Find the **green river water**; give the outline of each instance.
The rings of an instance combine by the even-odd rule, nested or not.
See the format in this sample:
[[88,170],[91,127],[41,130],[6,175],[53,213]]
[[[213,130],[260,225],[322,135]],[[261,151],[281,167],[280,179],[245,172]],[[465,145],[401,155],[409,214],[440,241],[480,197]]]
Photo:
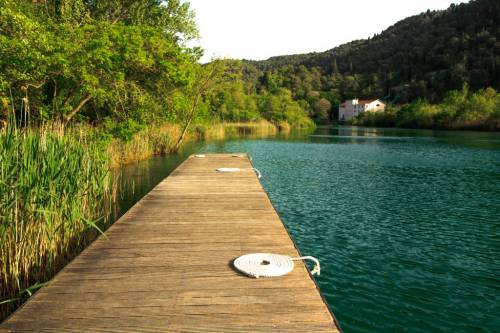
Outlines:
[[121,191],[121,205],[115,210],[118,216],[178,166],[187,155],[194,152],[246,152],[253,157],[253,163],[263,174],[262,183],[301,252],[320,258],[323,273],[315,280],[345,333],[360,332],[500,332],[500,133],[456,132],[338,127],[318,129],[313,135],[257,140],[238,140],[192,145],[181,156],[157,158],[122,169],[124,182]]

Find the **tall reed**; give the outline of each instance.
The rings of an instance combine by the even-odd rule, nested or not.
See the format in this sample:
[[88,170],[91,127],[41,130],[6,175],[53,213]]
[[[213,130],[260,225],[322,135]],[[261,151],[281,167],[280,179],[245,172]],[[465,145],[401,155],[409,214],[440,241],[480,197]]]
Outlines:
[[149,125],[147,128],[135,134],[129,141],[125,141],[118,139],[113,140],[107,147],[107,153],[110,159],[112,167],[118,167],[122,165],[147,159],[155,155],[160,155],[172,153],[175,145],[182,132],[181,126],[177,124],[168,123]]
[[278,132],[278,127],[269,121],[263,120],[258,121],[248,122],[234,122],[214,124],[209,126],[198,126],[196,130],[199,138],[203,140],[221,140],[231,138],[237,138],[241,137],[252,138],[262,138],[276,135]]
[[89,231],[100,225],[110,194],[110,179],[108,159],[103,151],[86,142],[85,136],[77,133],[65,134],[62,130],[48,129],[18,129],[10,126],[0,132],[0,320],[19,305],[35,287],[51,278],[62,266],[82,249],[96,233]]

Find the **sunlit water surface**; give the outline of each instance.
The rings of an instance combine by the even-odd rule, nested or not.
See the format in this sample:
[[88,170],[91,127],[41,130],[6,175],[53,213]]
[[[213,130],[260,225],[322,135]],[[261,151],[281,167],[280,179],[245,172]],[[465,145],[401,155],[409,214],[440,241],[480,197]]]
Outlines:
[[122,169],[125,181],[121,192],[122,199],[117,215],[122,213],[166,176],[191,152],[248,152],[253,158],[253,163],[263,174],[262,183],[301,252],[319,258],[322,265],[322,275],[316,279],[322,293],[346,333],[355,332],[500,332],[500,135],[490,133],[399,130],[342,127],[318,129],[313,135],[286,139],[240,140],[190,146],[181,156],[155,159]]

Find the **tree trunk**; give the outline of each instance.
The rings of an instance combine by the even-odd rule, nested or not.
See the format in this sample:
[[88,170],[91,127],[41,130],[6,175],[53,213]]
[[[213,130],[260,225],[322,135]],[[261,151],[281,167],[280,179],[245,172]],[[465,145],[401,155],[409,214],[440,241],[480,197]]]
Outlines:
[[72,118],[81,110],[86,103],[92,99],[92,96],[89,94],[85,94],[87,95],[84,95],[78,104],[69,114],[64,116],[64,125],[67,125]]
[[64,100],[62,104],[62,106],[66,106],[69,102],[74,96],[77,91],[79,88],[78,86],[73,89],[71,89],[69,93]]
[[194,117],[196,109],[199,103],[200,95],[202,94],[198,94],[193,102],[188,118],[188,119],[185,124],[180,137],[179,138],[176,144],[173,149],[174,152],[178,152],[182,144],[188,129]]
[[182,131],[182,133],[173,149],[174,152],[178,152],[182,144],[187,133],[189,127],[196,114],[196,110],[198,106],[201,96],[210,89],[211,82],[216,78],[218,71],[218,67],[214,66],[203,82],[200,85],[196,92],[194,100],[187,120]]

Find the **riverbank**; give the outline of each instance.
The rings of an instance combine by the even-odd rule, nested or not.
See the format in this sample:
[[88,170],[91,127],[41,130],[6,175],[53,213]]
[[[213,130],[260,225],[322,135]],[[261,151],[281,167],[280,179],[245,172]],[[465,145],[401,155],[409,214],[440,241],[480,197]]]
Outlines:
[[451,91],[441,103],[431,104],[424,100],[419,100],[412,103],[400,106],[389,106],[385,112],[365,112],[353,120],[352,125],[360,126],[410,128],[421,129],[466,130],[500,131],[500,95],[494,88],[489,88],[472,93],[465,87],[460,91]]
[[[177,124],[167,123],[151,126],[142,130],[131,136],[129,140],[118,139],[104,140],[104,142],[107,146],[107,153],[110,159],[111,167],[115,168],[127,164],[141,161],[149,158],[153,156],[176,153],[176,145],[182,132],[181,126]],[[209,124],[201,124],[197,125],[187,133],[184,144],[195,141],[222,140],[233,138],[243,137],[257,138],[275,135],[279,132],[284,133],[291,131],[291,127],[285,122],[276,125],[265,120],[250,122],[236,122]]]
[[[99,233],[107,228],[112,221],[109,216],[117,196],[120,180],[112,170],[128,164],[144,160],[156,155],[176,154],[175,147],[181,133],[181,127],[175,124],[163,123],[142,129],[128,137],[116,138],[100,129],[84,125],[65,128],[55,125],[31,129],[20,129],[9,127],[0,132],[0,192],[5,193],[0,204],[1,227],[0,236],[0,320],[13,311],[44,283],[49,280],[75,256],[81,252]],[[279,132],[278,126],[263,120],[258,122],[238,123],[222,123],[211,125],[197,125],[187,133],[184,145],[198,141],[222,140],[241,137],[259,138],[275,135]],[[291,129],[281,124],[282,131]]]

